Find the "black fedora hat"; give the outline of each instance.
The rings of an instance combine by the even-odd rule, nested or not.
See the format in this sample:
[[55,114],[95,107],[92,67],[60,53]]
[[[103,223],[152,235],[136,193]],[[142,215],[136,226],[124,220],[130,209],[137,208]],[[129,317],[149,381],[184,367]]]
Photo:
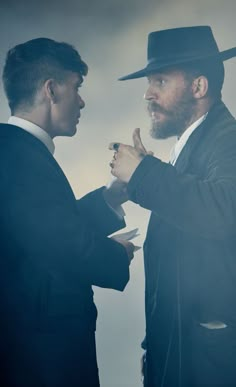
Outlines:
[[236,47],[220,52],[219,50],[211,29],[209,26],[192,26],[190,27],[183,27],[151,32],[148,36],[148,48],[147,53],[148,63],[146,67],[138,71],[119,78],[119,80],[126,80],[144,77],[166,67],[182,64],[189,62],[194,62],[200,60],[205,60],[217,58],[223,61],[236,56]]

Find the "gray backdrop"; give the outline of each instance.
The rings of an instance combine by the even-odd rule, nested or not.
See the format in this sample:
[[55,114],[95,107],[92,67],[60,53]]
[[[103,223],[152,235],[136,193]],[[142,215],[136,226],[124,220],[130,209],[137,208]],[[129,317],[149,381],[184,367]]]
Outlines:
[[[155,141],[149,138],[149,121],[143,96],[146,86],[146,79],[117,82],[118,77],[141,68],[145,65],[147,36],[150,31],[181,26],[204,24],[211,25],[218,44],[221,50],[236,46],[236,25],[235,21],[236,7],[235,0],[82,0],[41,0],[37,2],[32,0],[6,0],[0,2],[0,64],[1,72],[7,50],[14,45],[33,38],[44,36],[71,43],[79,50],[83,58],[89,65],[89,73],[81,90],[81,94],[86,103],[75,138],[56,138],[56,158],[64,170],[77,196],[80,197],[90,190],[107,183],[110,179],[109,162],[112,156],[107,147],[110,141],[132,142],[132,132],[135,127],[140,127],[143,140],[149,150],[153,150],[158,157],[167,160],[173,140],[163,141]],[[143,337],[145,328],[144,319],[144,282],[142,252],[138,251],[131,267],[131,280],[124,293],[94,287],[96,304],[99,312],[97,332],[97,349],[101,383],[102,387],[141,387],[139,367],[141,354],[140,343]],[[137,239],[137,245],[144,241],[149,212],[130,203],[126,203],[125,208],[127,215],[127,230],[138,226],[141,234]],[[236,58],[226,62],[226,77],[223,93],[224,99],[232,113],[236,114]],[[9,113],[1,84],[0,93],[0,109],[2,122],[8,119]]]

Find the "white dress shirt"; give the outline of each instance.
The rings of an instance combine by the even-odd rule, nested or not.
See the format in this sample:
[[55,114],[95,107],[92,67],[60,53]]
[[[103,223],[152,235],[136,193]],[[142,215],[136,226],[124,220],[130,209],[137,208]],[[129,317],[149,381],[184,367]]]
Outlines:
[[188,140],[190,136],[194,131],[205,119],[208,113],[207,113],[202,116],[196,121],[188,128],[186,129],[177,141],[173,148],[172,148],[170,156],[170,163],[174,166],[181,152]]
[[8,125],[9,124],[17,126],[31,134],[42,142],[48,149],[51,154],[54,154],[55,146],[52,139],[47,132],[37,125],[29,121],[15,116],[11,116],[8,121]]

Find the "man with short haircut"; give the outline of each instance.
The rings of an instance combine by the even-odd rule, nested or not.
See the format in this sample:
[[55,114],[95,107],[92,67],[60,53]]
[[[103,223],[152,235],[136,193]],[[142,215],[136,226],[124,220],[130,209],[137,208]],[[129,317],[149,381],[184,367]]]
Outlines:
[[124,221],[117,214],[113,204],[117,204],[116,195],[123,188],[121,183],[109,189],[100,188],[77,201],[63,172],[53,156],[54,148],[53,138],[57,136],[71,136],[75,134],[81,111],[85,104],[78,92],[88,69],[78,53],[71,45],[44,38],[39,38],[17,45],[8,52],[3,73],[4,86],[12,115],[7,124],[0,124],[0,174],[1,184],[0,197],[1,209],[0,232],[1,237],[0,254],[0,386],[5,387],[99,387],[99,381],[95,347],[96,309],[93,299],[92,285],[123,291],[129,279],[129,264],[133,256],[134,246],[129,242],[117,242],[107,236],[125,225]]
[[236,47],[219,52],[210,26],[194,26],[151,32],[148,38],[148,63],[145,68],[120,79],[124,80],[147,77],[148,87],[145,96],[152,122],[151,136],[156,139],[164,139],[175,135],[178,140],[171,154],[170,163],[163,162],[146,151],[141,141],[139,129],[134,131],[134,147],[118,143],[109,145],[115,151],[111,166],[113,175],[127,183],[129,199],[152,212],[144,246],[145,275],[146,339],[142,344],[146,349],[144,360],[144,387],[236,387],[236,175],[236,121],[221,99],[221,91],[224,79],[223,61],[236,55]]

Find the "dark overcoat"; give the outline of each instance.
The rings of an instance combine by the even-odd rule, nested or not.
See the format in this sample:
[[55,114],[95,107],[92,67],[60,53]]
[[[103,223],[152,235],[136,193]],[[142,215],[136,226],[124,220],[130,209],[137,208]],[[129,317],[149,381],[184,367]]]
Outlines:
[[133,174],[128,186],[130,198],[143,207],[152,211],[144,248],[146,287],[146,335],[147,361],[145,385],[149,387],[204,386],[236,387],[236,122],[223,103],[219,101],[209,112],[206,119],[191,135],[174,166],[163,162],[152,156],[146,156]]
[[27,132],[13,125],[0,124],[0,204],[1,208],[0,223],[0,387],[94,387],[99,385],[95,345],[95,331],[97,311],[93,301],[92,285],[116,289],[122,291],[129,279],[129,267],[128,258],[124,247],[106,236],[125,225],[106,204],[100,188],[77,201],[63,172],[44,144]]

